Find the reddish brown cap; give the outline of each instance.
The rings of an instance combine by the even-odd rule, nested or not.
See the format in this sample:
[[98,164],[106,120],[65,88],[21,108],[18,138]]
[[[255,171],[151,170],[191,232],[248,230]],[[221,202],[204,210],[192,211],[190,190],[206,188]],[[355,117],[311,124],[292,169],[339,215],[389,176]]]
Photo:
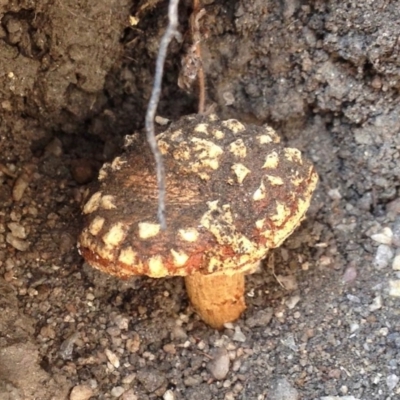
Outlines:
[[303,157],[298,149],[283,147],[277,134],[271,127],[246,126],[236,120],[221,121],[214,115],[204,116],[185,116],[156,138],[165,162],[167,191],[166,204],[167,229],[163,232],[157,220],[158,195],[153,157],[146,143],[140,144],[101,169],[99,176],[99,186],[83,207],[85,226],[79,238],[79,249],[89,264],[108,273],[121,277],[140,275],[159,277],[176,275],[185,276],[195,272],[207,274],[222,273],[229,275],[249,270],[272,248],[279,246],[299,224],[309,206],[318,178],[312,164]]

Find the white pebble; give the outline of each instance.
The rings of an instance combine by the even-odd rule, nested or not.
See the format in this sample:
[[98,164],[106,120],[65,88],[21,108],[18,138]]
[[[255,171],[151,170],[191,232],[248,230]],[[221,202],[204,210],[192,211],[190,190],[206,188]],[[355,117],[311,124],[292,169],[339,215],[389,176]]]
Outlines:
[[383,244],[382,244],[378,246],[377,252],[375,256],[374,262],[374,266],[378,269],[382,269],[387,267],[394,254],[392,249],[387,245]]
[[382,297],[379,295],[375,297],[372,303],[369,307],[369,309],[372,313],[373,312],[377,310],[381,309],[382,305]]
[[392,230],[388,227],[384,227],[381,232],[371,235],[371,239],[381,244],[390,245],[392,244],[393,234]]
[[28,188],[29,184],[29,178],[27,174],[26,173],[22,173],[16,180],[13,187],[12,196],[14,201],[19,202],[23,197],[25,190]]
[[350,332],[353,333],[359,329],[360,327],[361,326],[357,323],[351,323],[350,326]]
[[399,377],[397,375],[393,374],[392,374],[387,377],[386,382],[389,390],[392,391],[397,385],[399,381]]
[[289,309],[293,309],[298,303],[300,301],[300,297],[299,295],[295,295],[291,297],[286,301],[286,304]]
[[164,393],[163,398],[163,400],[175,400],[175,396],[172,390],[168,390]]
[[111,351],[112,350],[106,349],[105,351],[105,355],[106,355],[109,361],[112,365],[114,368],[118,369],[120,365],[120,363],[119,359],[116,354]]
[[389,283],[389,294],[394,297],[400,297],[400,280],[390,280]]
[[86,385],[77,385],[71,391],[69,399],[72,400],[87,400],[94,395],[93,391],[91,387]]
[[382,327],[384,328],[379,329],[379,335],[382,336],[387,336],[389,333],[389,329],[386,327]]
[[121,386],[115,386],[117,387],[113,387],[111,391],[111,395],[116,398],[119,398],[123,393],[124,395],[125,389]]
[[25,229],[25,227],[16,222],[11,222],[7,225],[11,232],[14,237],[21,239],[26,239],[27,235]]
[[138,400],[138,398],[135,394],[133,390],[134,389],[129,389],[122,395],[120,399],[123,400]]
[[121,382],[124,384],[131,384],[135,378],[136,377],[136,373],[130,373],[132,374],[126,375],[126,376],[122,378]]
[[227,375],[229,371],[230,363],[229,355],[226,349],[221,348],[217,351],[215,355],[213,360],[206,365],[208,369],[215,379],[220,380],[224,380]]
[[400,269],[400,253],[398,254],[394,257],[394,258],[392,266],[392,269],[395,270],[399,271]]
[[233,341],[241,342],[245,342],[246,341],[246,337],[241,330],[242,329],[238,326],[235,327],[235,332],[232,338]]
[[6,236],[6,240],[8,244],[9,244],[16,249],[20,251],[25,251],[29,249],[30,243],[16,237],[11,233],[8,233]]
[[338,188],[333,188],[335,189],[330,189],[328,192],[328,196],[333,200],[339,200],[343,197],[342,196]]

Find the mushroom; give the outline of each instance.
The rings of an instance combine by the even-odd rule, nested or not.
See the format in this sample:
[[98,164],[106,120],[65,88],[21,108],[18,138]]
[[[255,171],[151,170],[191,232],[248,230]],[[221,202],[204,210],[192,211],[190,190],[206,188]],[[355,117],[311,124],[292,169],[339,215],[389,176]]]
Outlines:
[[153,156],[144,141],[123,155],[104,165],[100,171],[98,188],[83,206],[84,228],[79,238],[79,248],[82,255],[91,266],[121,278],[145,274],[150,277],[183,276],[191,303],[205,322],[218,330],[224,323],[238,319],[245,308],[245,273],[251,272],[270,249],[277,247],[290,235],[303,219],[310,202],[318,177],[311,163],[303,158],[299,149],[281,146],[279,137],[270,126],[246,126],[234,119],[222,121],[215,114],[207,115],[192,115],[181,118],[156,138],[163,157],[166,173],[166,213],[167,229],[163,231],[157,220],[158,193]]

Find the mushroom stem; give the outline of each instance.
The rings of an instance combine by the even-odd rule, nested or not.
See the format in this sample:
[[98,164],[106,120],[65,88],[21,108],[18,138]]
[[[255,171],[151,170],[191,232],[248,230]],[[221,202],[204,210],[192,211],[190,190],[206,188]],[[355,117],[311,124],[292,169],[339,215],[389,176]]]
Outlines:
[[222,329],[224,324],[238,319],[246,307],[244,298],[245,282],[245,278],[243,273],[239,273],[232,275],[215,274],[205,275],[199,273],[195,273],[185,277],[186,288],[191,302],[194,307],[204,322],[217,329]]

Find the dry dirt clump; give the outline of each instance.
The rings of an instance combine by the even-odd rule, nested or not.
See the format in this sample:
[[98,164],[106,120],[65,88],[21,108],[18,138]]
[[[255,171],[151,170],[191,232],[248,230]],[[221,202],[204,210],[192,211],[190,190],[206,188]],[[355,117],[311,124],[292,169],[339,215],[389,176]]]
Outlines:
[[[200,21],[201,47],[208,102],[223,120],[235,118],[245,123],[268,124],[279,133],[285,146],[299,149],[315,166],[321,181],[302,226],[278,250],[271,251],[257,273],[247,277],[245,298],[248,307],[241,318],[218,332],[208,328],[191,308],[180,278],[157,280],[138,278],[122,282],[87,267],[75,245],[82,224],[81,205],[102,165],[122,153],[123,136],[141,131],[153,80],[154,62],[167,20],[168,2],[58,1],[15,2],[0,1],[0,277],[0,399],[64,399],[91,398],[207,400],[303,398],[310,399],[394,399],[399,397],[400,324],[398,316],[400,291],[400,189],[399,3],[393,1],[203,0],[205,12]],[[175,121],[196,111],[198,97],[179,88],[178,81],[190,36],[191,2],[181,2],[178,15],[183,42],[173,41],[169,48],[158,115]]]

